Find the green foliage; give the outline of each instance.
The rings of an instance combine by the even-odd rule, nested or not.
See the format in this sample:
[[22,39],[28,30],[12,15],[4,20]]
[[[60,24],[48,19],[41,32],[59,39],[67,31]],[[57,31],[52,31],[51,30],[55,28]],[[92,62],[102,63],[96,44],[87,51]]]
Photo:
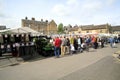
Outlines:
[[52,44],[49,43],[49,40],[42,38],[38,39],[35,40],[35,41],[37,49],[39,49],[40,52],[41,50],[41,54],[44,49],[45,51],[48,50],[52,50],[53,47]]
[[38,49],[41,49],[47,45],[48,41],[42,38],[38,39],[36,39],[35,42]]
[[52,47],[52,45],[53,44],[49,43],[44,47]]
[[61,22],[58,26],[58,33],[61,33],[59,34],[64,33],[64,31],[63,24]]
[[53,48],[52,44],[49,43],[42,49],[47,51],[48,50],[53,50]]

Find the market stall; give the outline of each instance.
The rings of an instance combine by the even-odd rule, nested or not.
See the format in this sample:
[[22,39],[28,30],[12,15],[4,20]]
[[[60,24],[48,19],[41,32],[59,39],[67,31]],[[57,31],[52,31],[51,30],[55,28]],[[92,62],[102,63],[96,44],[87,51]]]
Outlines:
[[[34,55],[35,51],[35,46],[33,42],[33,40],[34,36],[32,36],[36,34],[38,35],[39,33],[27,27],[22,27],[24,28],[9,29],[5,30],[1,30],[0,33],[0,56],[2,56],[4,54],[8,53],[12,53],[12,56],[16,57],[20,57],[28,55],[32,55],[30,56]],[[24,48],[25,50],[22,49]]]

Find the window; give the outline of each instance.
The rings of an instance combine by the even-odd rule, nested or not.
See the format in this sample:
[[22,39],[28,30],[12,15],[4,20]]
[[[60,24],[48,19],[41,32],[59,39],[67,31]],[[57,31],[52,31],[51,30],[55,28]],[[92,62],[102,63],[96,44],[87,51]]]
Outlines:
[[100,30],[100,33],[102,33],[102,30]]

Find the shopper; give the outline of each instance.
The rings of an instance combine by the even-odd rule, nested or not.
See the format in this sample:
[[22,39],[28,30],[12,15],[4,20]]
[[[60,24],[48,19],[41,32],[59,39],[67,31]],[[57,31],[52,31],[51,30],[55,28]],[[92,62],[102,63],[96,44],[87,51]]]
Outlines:
[[114,42],[115,42],[113,37],[110,37],[109,40],[111,48],[115,47],[113,46]]
[[59,37],[56,37],[54,45],[54,52],[55,56],[59,58],[60,56],[60,52],[61,40],[60,41]]

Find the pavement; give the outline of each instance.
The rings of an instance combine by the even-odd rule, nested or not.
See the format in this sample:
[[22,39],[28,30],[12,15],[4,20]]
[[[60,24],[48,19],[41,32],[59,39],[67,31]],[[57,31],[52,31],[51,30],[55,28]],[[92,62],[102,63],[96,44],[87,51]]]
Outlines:
[[59,79],[60,80],[119,80],[120,78],[120,62],[115,61],[113,57],[112,56],[108,56],[106,57],[105,57],[92,65],[90,65],[84,68],[74,72],[70,74]]
[[0,58],[0,68],[4,68],[10,66],[18,65],[26,62],[27,61],[34,61],[38,60],[45,59],[45,57],[41,56],[38,54],[36,54],[36,55],[32,57],[28,56],[24,56],[24,58],[22,57],[12,57],[12,54],[11,53],[7,53],[5,54],[1,57]]
[[120,50],[116,51],[113,55],[113,57],[115,57],[119,62],[120,60]]
[[[33,61],[35,60],[31,61],[23,62],[19,65],[13,66],[4,67],[0,68],[0,80],[33,80],[70,80],[68,79],[73,80],[73,79],[76,80],[97,80],[97,79],[92,79],[96,76],[93,76],[91,79],[90,77],[91,75],[89,74],[95,74],[95,72],[98,72],[98,74],[100,74],[99,71],[103,70],[101,74],[105,72],[106,68],[104,69],[101,68],[103,64],[103,68],[105,66],[109,67],[110,66],[112,66],[106,71],[109,71],[111,69],[113,71],[112,65],[109,65],[112,63],[114,66],[114,60],[117,61],[112,55],[116,52],[120,50],[120,43],[119,45],[118,43],[116,48],[111,48],[108,44],[105,48],[94,50],[95,49],[90,49],[90,52],[83,51],[85,52],[81,53],[80,53],[72,55],[66,55],[65,57],[59,58],[51,57],[46,59],[38,60],[40,59]],[[96,67],[95,71],[93,67],[92,66],[92,71],[89,71],[89,69],[88,69],[89,73],[87,75],[88,78],[84,79],[86,78],[79,79],[79,77],[75,79],[74,78],[76,77],[70,78],[72,77],[68,78],[68,76],[70,76],[74,74],[76,75],[76,71],[77,72],[82,72],[80,71],[86,69],[93,65],[95,65],[95,63],[97,64]],[[107,66],[107,61],[111,61],[108,64]],[[115,71],[118,70],[118,67],[116,67]],[[118,79],[112,79],[109,80],[119,80]],[[80,73],[81,74],[77,76],[82,76],[82,74]],[[96,68],[99,66],[101,66],[100,68]],[[113,74],[109,73],[109,76]],[[86,74],[87,70],[84,71],[86,71],[84,75]],[[100,80],[105,80],[106,79],[102,79]],[[115,77],[117,76],[112,75]],[[84,76],[82,77],[87,77],[85,76]],[[108,79],[107,77],[106,80]],[[93,70],[94,72],[92,72]],[[106,62],[106,65],[105,64]],[[119,67],[119,64],[118,65]],[[99,80],[101,79],[98,79]]]
[[11,53],[7,53],[5,54],[1,57],[0,58],[0,68],[2,68],[10,66],[19,64],[25,61],[21,58],[19,57],[12,57]]

